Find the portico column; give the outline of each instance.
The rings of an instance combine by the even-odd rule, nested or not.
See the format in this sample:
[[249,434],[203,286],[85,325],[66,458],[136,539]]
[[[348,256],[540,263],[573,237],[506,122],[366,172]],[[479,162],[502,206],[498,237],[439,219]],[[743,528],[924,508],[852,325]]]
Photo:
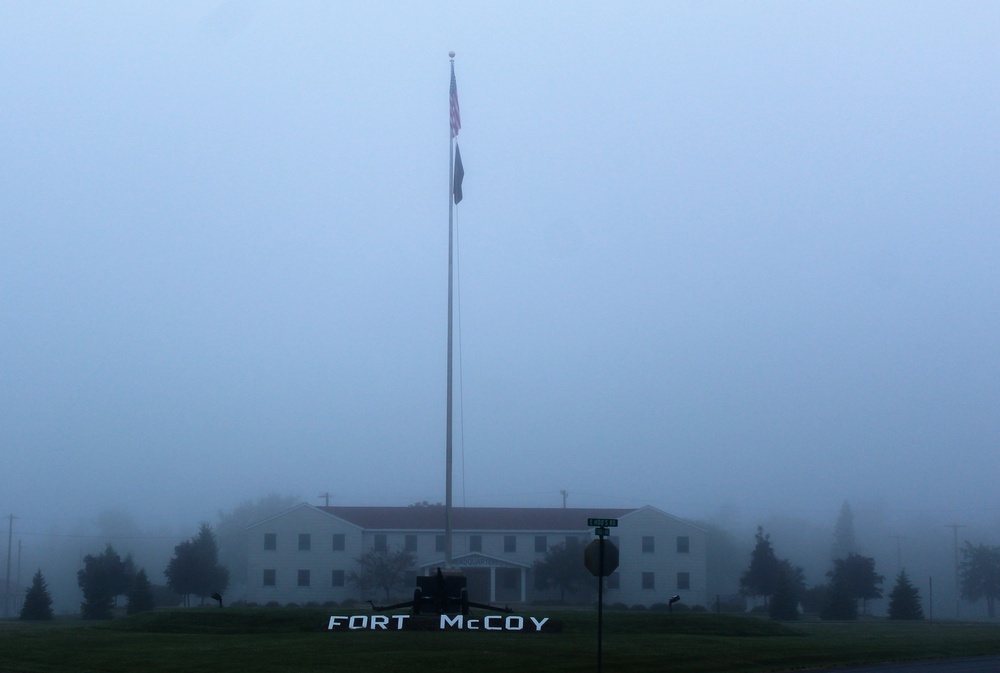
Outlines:
[[490,603],[494,603],[496,600],[496,583],[495,574],[496,569],[494,566],[490,566]]

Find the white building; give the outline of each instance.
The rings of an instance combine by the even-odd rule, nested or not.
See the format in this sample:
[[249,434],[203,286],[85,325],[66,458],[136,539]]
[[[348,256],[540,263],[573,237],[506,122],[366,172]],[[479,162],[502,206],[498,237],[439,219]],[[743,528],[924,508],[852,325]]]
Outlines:
[[[545,557],[550,547],[573,537],[585,543],[595,538],[594,529],[586,526],[588,518],[618,519],[619,526],[611,529],[611,540],[620,550],[620,566],[606,583],[605,603],[650,604],[665,602],[676,593],[686,605],[706,605],[706,556],[707,534],[704,529],[647,505],[637,509],[527,508],[453,508],[452,513],[452,566],[464,570],[472,601],[514,605],[553,596],[535,588],[532,565]],[[381,597],[359,595],[347,578],[356,568],[355,559],[371,549],[404,549],[413,553],[417,561],[399,594],[408,597],[416,574],[428,575],[444,565],[444,507],[320,507],[303,504],[249,527],[247,601],[255,603],[305,604]]]

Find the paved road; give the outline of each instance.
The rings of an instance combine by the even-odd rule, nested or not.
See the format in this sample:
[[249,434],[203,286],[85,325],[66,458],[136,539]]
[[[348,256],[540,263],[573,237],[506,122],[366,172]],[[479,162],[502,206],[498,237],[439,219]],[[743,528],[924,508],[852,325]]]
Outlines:
[[1000,673],[1000,657],[982,657],[976,658],[900,663],[878,665],[862,667],[821,669],[830,673]]

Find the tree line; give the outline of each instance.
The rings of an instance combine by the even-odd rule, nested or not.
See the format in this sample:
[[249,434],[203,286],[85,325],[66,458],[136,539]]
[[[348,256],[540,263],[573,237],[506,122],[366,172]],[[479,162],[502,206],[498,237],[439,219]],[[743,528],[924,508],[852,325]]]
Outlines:
[[[202,523],[197,534],[177,545],[164,573],[166,586],[156,586],[151,583],[144,568],[137,569],[131,554],[122,557],[109,543],[100,554],[87,554],[83,560],[83,566],[77,573],[77,582],[83,594],[80,612],[84,619],[111,619],[120,597],[125,596],[125,614],[133,614],[151,610],[159,604],[168,603],[190,605],[191,595],[204,599],[216,595],[220,597],[228,587],[229,571],[218,563],[218,549],[215,537],[210,524]],[[20,615],[24,620],[48,620],[53,616],[51,595],[42,572],[38,570],[26,592]]]
[[[749,564],[739,578],[740,592],[745,595],[762,598],[766,612],[772,619],[793,620],[799,619],[799,606],[803,611],[817,614],[823,620],[853,620],[867,613],[867,602],[883,597],[884,576],[877,572],[874,558],[859,553],[853,535],[852,518],[849,506],[845,503],[835,529],[831,567],[826,574],[828,583],[806,588],[804,570],[787,559],[779,560],[770,539],[762,526],[758,526]],[[962,549],[959,570],[961,596],[972,603],[985,599],[989,618],[996,618],[995,605],[1000,595],[1000,547],[966,542]],[[888,597],[888,618],[896,620],[924,620],[921,595],[904,569],[900,569]]]

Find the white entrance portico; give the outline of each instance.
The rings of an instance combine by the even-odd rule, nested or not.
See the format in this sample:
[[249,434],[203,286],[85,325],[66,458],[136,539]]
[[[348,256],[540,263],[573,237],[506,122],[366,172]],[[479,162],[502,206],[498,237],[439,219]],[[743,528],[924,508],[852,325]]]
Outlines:
[[[531,568],[524,564],[505,559],[474,552],[453,558],[452,567],[463,571],[466,576],[470,599],[477,602],[526,602],[527,571]],[[443,558],[439,561],[427,563],[420,566],[425,574],[430,574],[444,565]]]

